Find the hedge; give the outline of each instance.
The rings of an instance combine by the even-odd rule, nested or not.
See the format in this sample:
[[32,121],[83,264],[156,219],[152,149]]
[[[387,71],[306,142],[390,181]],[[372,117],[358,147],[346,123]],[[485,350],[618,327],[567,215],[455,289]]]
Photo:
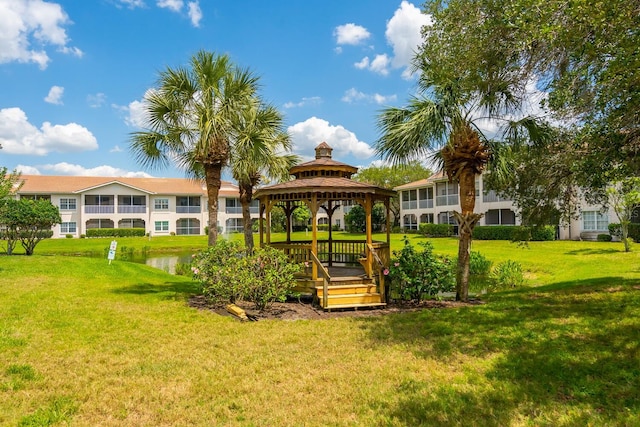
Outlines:
[[497,226],[475,226],[473,233],[473,238],[477,240],[519,240],[546,241],[555,240],[556,230],[554,226],[527,227],[525,226]]
[[145,228],[95,228],[91,229],[86,229],[86,237],[138,237],[145,236],[146,232]]
[[[640,242],[640,224],[636,223],[631,223],[628,227],[628,237],[632,238],[636,242]],[[621,227],[620,223],[610,223],[608,226],[609,232],[612,236],[621,237]]]
[[419,223],[419,233],[427,237],[448,237],[453,235],[453,231],[454,229],[453,225],[446,224]]

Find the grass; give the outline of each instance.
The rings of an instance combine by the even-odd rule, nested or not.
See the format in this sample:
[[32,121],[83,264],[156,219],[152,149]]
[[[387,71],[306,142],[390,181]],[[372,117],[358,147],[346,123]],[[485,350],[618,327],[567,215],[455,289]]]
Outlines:
[[[117,261],[108,266],[106,259],[60,256],[64,253],[84,252],[86,245],[108,245],[108,239],[60,239],[41,242],[34,256],[0,256],[0,425],[238,425],[242,426],[283,425],[453,425],[506,426],[640,425],[640,252],[623,253],[621,243],[581,242],[536,242],[523,249],[506,242],[474,242],[474,248],[495,263],[509,259],[520,262],[528,273],[528,287],[487,296],[483,305],[363,318],[245,323],[187,307],[186,298],[197,291],[192,281],[142,265]],[[207,242],[201,237],[153,242],[159,251],[203,247]],[[436,252],[455,255],[458,243],[453,239],[433,239]],[[142,248],[147,243],[142,239],[125,244]],[[393,249],[401,246],[401,236],[394,236]],[[412,243],[422,239],[411,235]]]

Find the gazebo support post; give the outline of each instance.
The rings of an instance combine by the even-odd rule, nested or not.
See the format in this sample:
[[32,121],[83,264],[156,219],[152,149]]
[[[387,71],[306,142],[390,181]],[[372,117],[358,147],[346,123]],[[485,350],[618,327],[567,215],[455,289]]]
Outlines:
[[[367,194],[365,197],[365,207],[366,229],[366,239],[367,247],[370,248],[373,242],[372,237],[372,212],[373,204],[371,195]],[[373,255],[370,250],[365,251],[367,255],[366,266],[366,273],[369,277],[373,277]]]

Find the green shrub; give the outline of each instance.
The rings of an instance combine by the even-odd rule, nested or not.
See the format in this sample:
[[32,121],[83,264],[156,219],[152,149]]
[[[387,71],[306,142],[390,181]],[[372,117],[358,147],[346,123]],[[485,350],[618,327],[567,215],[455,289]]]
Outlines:
[[397,234],[398,234],[402,232],[402,230],[400,226],[393,226],[391,232]]
[[640,241],[640,224],[632,223],[629,226],[628,233],[628,237],[634,239],[632,240],[636,242]]
[[422,252],[417,252],[405,235],[403,248],[399,251],[395,251],[389,273],[390,283],[390,292],[392,296],[397,296],[401,301],[422,300],[425,295],[434,296],[441,292],[451,292],[455,287],[455,276],[451,267],[451,262],[449,258],[435,255],[433,251],[433,245],[429,242],[422,242],[418,244],[423,247]]
[[71,234],[65,234],[65,238],[69,239],[74,237],[73,236],[72,234]]
[[146,232],[144,228],[94,228],[92,229],[87,229],[86,234],[87,237],[144,237]]
[[519,287],[524,284],[524,277],[522,268],[520,263],[511,260],[507,260],[498,264],[494,269],[492,273],[492,283],[488,290],[496,291],[509,289]]
[[609,235],[620,238],[622,237],[622,231],[621,224],[619,223],[609,223],[608,226]]
[[514,226],[509,226],[494,225],[490,226],[476,226],[473,231],[473,239],[482,240],[512,240],[512,234],[514,230]]
[[528,242],[532,240],[532,231],[530,227],[522,226],[512,226],[510,241],[515,242]]
[[317,230],[320,231],[328,231],[329,229],[329,225],[327,224],[321,224],[317,225]]
[[536,226],[531,228],[531,241],[551,241],[555,240],[556,236],[556,226]]
[[454,226],[450,224],[440,224],[424,223],[420,223],[419,226],[419,233],[427,237],[449,237],[453,235]]
[[200,252],[193,257],[191,268],[194,279],[199,282],[203,293],[208,300],[215,305],[220,305],[242,301],[248,301],[253,302],[256,308],[262,310],[275,301],[284,301],[287,295],[296,283],[294,275],[302,269],[302,265],[290,263],[287,256],[281,251],[269,247],[256,249],[252,255],[247,255],[244,249],[239,242],[232,242],[225,240],[218,240],[215,245]]
[[611,242],[612,240],[612,236],[609,234],[598,234],[597,237],[597,241],[604,242]]

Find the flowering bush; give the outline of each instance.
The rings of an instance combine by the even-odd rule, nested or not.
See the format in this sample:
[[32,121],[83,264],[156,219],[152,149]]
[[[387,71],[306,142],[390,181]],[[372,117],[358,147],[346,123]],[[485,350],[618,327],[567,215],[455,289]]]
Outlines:
[[269,247],[256,249],[252,255],[247,255],[245,249],[238,243],[219,239],[216,244],[196,254],[193,258],[191,269],[194,279],[200,283],[203,294],[211,302],[218,305],[246,300],[254,303],[257,309],[264,310],[272,301],[284,301],[287,295],[295,284],[294,274],[301,270],[301,265],[290,263],[286,255],[280,251]]
[[394,256],[389,273],[391,281],[390,289],[392,297],[395,295],[404,301],[413,300],[421,301],[425,296],[433,296],[441,292],[451,292],[455,287],[455,277],[452,271],[449,258],[442,256],[438,256],[433,253],[433,245],[429,242],[422,242],[418,244],[423,247],[422,252],[417,252],[405,235],[403,248],[399,251],[392,252]]

